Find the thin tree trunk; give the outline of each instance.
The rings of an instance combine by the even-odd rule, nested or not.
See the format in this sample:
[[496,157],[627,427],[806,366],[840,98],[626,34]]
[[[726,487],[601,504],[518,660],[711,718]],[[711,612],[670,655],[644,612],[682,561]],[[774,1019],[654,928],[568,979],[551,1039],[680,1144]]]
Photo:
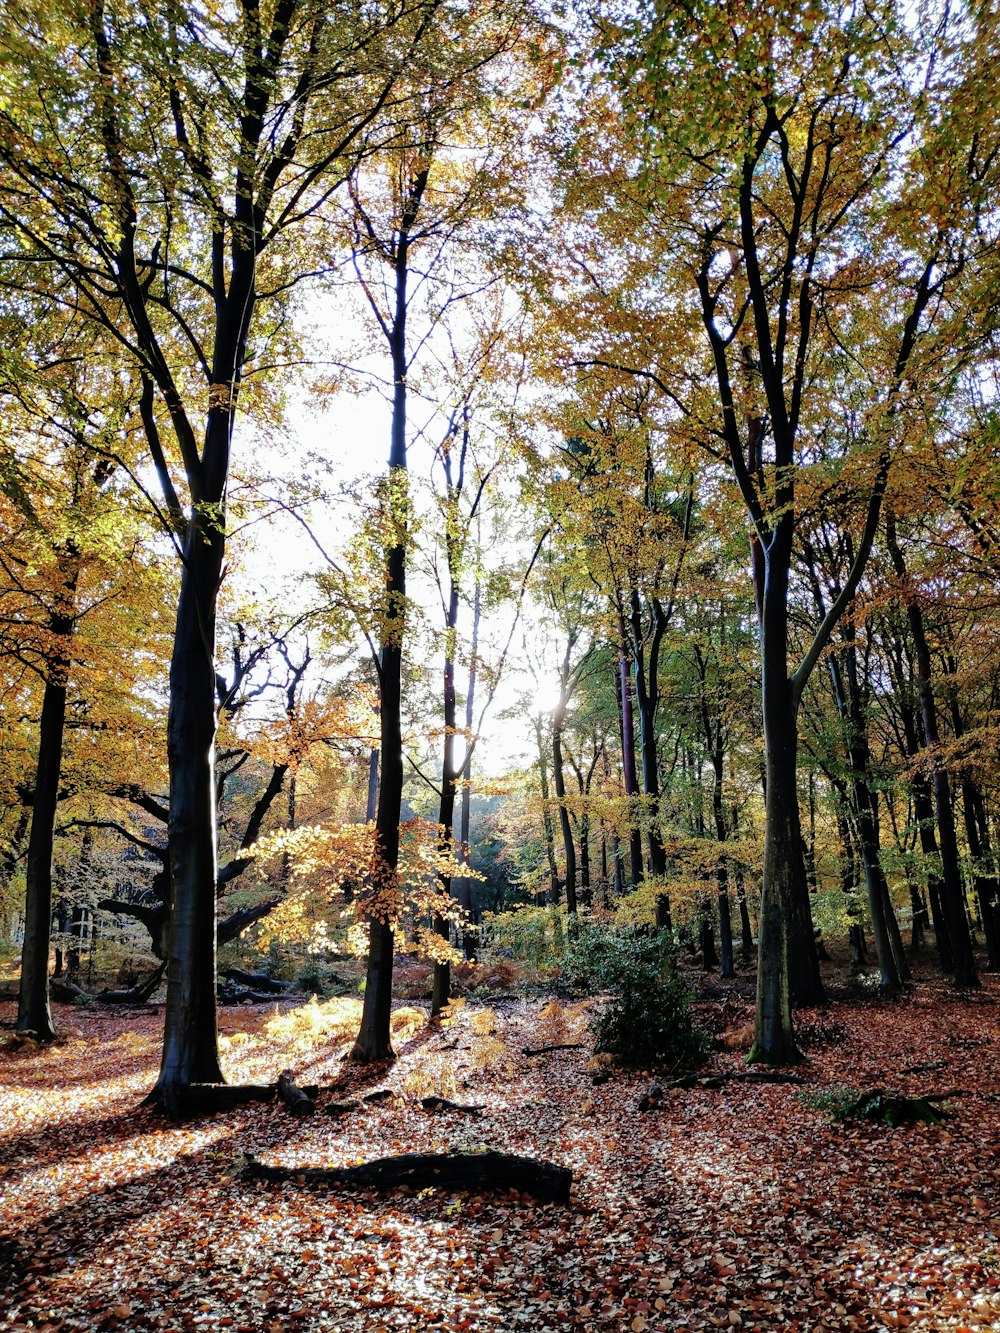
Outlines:
[[[69,643],[75,626],[72,613],[51,613],[48,627],[56,642],[64,645],[54,654],[48,666],[39,725],[39,740],[26,869],[25,925],[21,959],[21,972],[16,1032],[31,1035],[38,1041],[51,1041],[55,1035],[49,1002],[49,965],[52,906],[52,862],[55,820],[60,782],[69,667]],[[78,571],[76,564],[67,583],[68,602],[74,602]]]
[[[933,758],[932,786],[942,868],[941,892],[943,913],[951,951],[956,986],[965,989],[978,988],[980,984],[976,971],[962,884],[957,838],[952,807],[949,775],[937,752],[940,742],[936,705],[933,692],[930,650],[921,608],[911,595],[907,595],[906,611],[916,658],[918,695],[925,739]],[[907,576],[906,566],[896,535],[894,521],[890,518],[888,525],[888,547],[896,573],[904,581]]]
[[406,315],[407,311],[407,243],[405,229],[398,240],[395,262],[395,311],[389,339],[394,385],[392,412],[388,488],[389,520],[394,534],[386,558],[385,596],[379,666],[380,718],[380,780],[376,817],[374,865],[376,910],[369,916],[369,942],[364,999],[360,1030],[351,1053],[354,1060],[365,1063],[394,1058],[390,1034],[394,940],[394,924],[389,903],[397,888],[403,774],[402,699],[402,652],[406,614],[406,548],[408,528]]
[[553,780],[564,849],[566,902],[568,915],[572,918],[577,914],[577,873],[576,852],[568,810],[566,804],[566,792],[561,733],[566,710],[565,679],[568,675],[568,650],[567,657],[564,673],[563,695],[553,717],[552,750]]
[[373,748],[370,753],[366,807],[366,822],[370,823],[375,820],[377,808],[379,761],[379,752],[377,748]]
[[[634,728],[631,685],[631,675],[628,658],[624,648],[619,651],[618,693],[622,736],[623,776],[625,792],[630,808],[629,833],[629,875],[630,885],[634,890],[643,880],[643,863],[640,831],[635,822],[635,803],[639,794],[634,743]],[[620,621],[620,634],[624,643],[624,626]]]
[[539,757],[539,774],[542,803],[543,830],[548,862],[550,886],[550,899],[553,906],[557,906],[561,898],[560,883],[555,853],[554,834],[550,803],[550,791],[548,777],[548,763],[544,741],[541,718],[536,717],[534,724]]
[[752,924],[747,899],[745,881],[742,870],[738,868],[736,874],[736,888],[741,927],[741,950],[745,959],[752,957],[754,948]]
[[845,632],[846,642],[842,650],[844,669],[834,656],[829,659],[837,710],[842,721],[853,790],[855,816],[866,882],[869,911],[879,964],[881,989],[888,994],[899,993],[903,978],[898,968],[890,936],[887,910],[888,892],[882,870],[874,801],[869,782],[869,752],[867,729],[857,672],[857,661],[852,628],[847,624]]
[[[481,587],[477,578],[474,595],[468,690],[465,709],[466,745],[470,746],[474,719],[474,702],[477,682],[478,652],[478,641],[481,611]],[[469,865],[471,856],[470,838],[471,822],[471,785],[472,755],[467,751],[461,802],[460,829],[460,859],[464,865]],[[472,882],[468,875],[462,875],[459,886],[459,901],[465,917],[463,946],[466,958],[472,961],[476,956],[477,931],[473,923]]]
[[[963,815],[967,842],[973,867],[973,881],[987,949],[987,972],[1000,972],[1000,884],[992,865],[989,828],[982,791],[978,781],[967,769],[962,771],[961,782]],[[953,728],[956,739],[962,738],[966,730],[958,700],[953,694],[951,705]]]

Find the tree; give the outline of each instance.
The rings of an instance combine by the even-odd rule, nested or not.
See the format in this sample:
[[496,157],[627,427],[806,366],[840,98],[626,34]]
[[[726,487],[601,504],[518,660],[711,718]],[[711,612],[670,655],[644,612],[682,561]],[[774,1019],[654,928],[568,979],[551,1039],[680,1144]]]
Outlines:
[[[162,1067],[151,1099],[171,1109],[180,1090],[193,1082],[220,1082],[216,1024],[215,621],[226,543],[226,503],[233,434],[243,384],[277,335],[288,294],[316,262],[294,246],[370,142],[373,119],[390,104],[399,75],[428,36],[439,8],[435,0],[379,11],[336,12],[312,0],[280,0],[264,9],[252,0],[240,4],[238,24],[227,14],[158,4],[139,12],[126,1],[87,8],[12,6],[8,12],[8,40],[24,49],[24,67],[5,66],[0,119],[0,155],[6,178],[0,205],[0,224],[15,255],[29,258],[39,286],[119,341],[142,380],[141,415],[161,494],[160,511],[182,564],[170,683],[170,915],[167,1001]],[[93,135],[76,133],[83,113],[93,125]],[[81,59],[62,60],[68,44]]]
[[[116,443],[128,413],[127,392],[115,403],[117,386],[90,346],[76,342],[70,329],[36,327],[35,363],[8,350],[0,390],[5,432],[0,488],[5,507],[3,548],[0,564],[6,585],[0,598],[4,626],[0,645],[41,678],[43,687],[38,725],[37,759],[32,783],[26,866],[25,916],[17,1031],[47,1042],[55,1036],[49,1005],[48,978],[52,908],[53,838],[61,784],[66,717],[76,653],[73,641],[82,618],[122,590],[115,581],[127,579],[127,571],[113,569],[129,526],[121,521],[120,499],[109,486],[116,470],[101,447]],[[113,532],[112,515],[119,519],[117,536]]]
[[[822,16],[804,4],[776,13],[755,5],[739,20],[715,5],[680,14],[662,9],[627,28],[635,55],[622,58],[633,141],[646,166],[637,177],[625,155],[599,178],[600,189],[617,188],[625,209],[639,204],[658,220],[647,244],[628,242],[649,274],[665,251],[671,258],[658,318],[674,332],[686,327],[691,296],[697,300],[715,411],[673,345],[657,344],[635,301],[628,311],[641,336],[606,339],[603,358],[653,380],[668,405],[731,470],[752,527],[754,576],[760,622],[761,686],[766,762],[766,827],[754,1058],[781,1064],[796,1057],[789,996],[815,1001],[822,994],[809,916],[797,790],[797,717],[803,690],[856,590],[874,543],[892,457],[919,431],[913,405],[947,397],[969,343],[948,358],[944,326],[973,257],[984,252],[985,180],[993,159],[983,100],[965,81],[968,66],[957,53],[966,35],[944,15],[954,58],[933,69],[918,93],[916,71],[927,56],[890,3],[872,11]],[[845,512],[856,525],[853,564],[825,615],[799,650],[788,615],[795,554],[805,515],[824,500],[815,459],[826,453],[853,502]],[[847,401],[856,417],[858,450],[830,429],[832,404]],[[605,35],[610,60],[621,56],[620,29],[609,23]],[[939,151],[947,154],[948,183],[931,173],[929,163]],[[789,931],[794,932],[796,975],[790,976]],[[651,344],[657,360],[641,360]]]
[[[409,397],[418,359],[453,307],[466,301],[489,280],[482,268],[468,262],[476,233],[495,209],[494,190],[516,192],[515,175],[524,139],[512,126],[517,78],[497,84],[492,71],[507,56],[518,77],[525,73],[522,25],[530,29],[534,21],[524,5],[498,0],[478,13],[452,14],[440,49],[413,63],[405,79],[418,109],[408,122],[389,126],[390,143],[379,160],[351,175],[346,221],[351,262],[372,319],[384,342],[391,368],[390,450],[383,499],[385,585],[377,630],[381,736],[376,838],[379,874],[387,901],[395,900],[403,778],[401,711],[402,663],[408,611],[406,581],[412,503],[408,473]],[[390,1019],[393,948],[392,911],[379,909],[379,895],[372,896],[365,1004],[353,1058],[363,1062],[391,1058]],[[411,332],[417,302],[423,302],[421,323]],[[447,710],[453,715],[455,692],[446,685]],[[458,779],[455,773],[446,776],[446,787]],[[444,841],[450,845],[450,822]]]

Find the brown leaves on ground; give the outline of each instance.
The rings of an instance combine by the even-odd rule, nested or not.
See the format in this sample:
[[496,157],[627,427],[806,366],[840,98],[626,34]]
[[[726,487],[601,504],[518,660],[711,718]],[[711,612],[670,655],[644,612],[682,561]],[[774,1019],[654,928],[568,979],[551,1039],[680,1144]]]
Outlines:
[[[634,1111],[650,1076],[620,1073],[596,1086],[585,1071],[588,1049],[528,1059],[520,1047],[537,1042],[541,1002],[510,1002],[484,1022],[470,1003],[445,1029],[417,1034],[381,1083],[401,1094],[337,1118],[291,1119],[276,1105],[250,1105],[214,1119],[171,1126],[135,1108],[154,1077],[159,1050],[156,1016],[63,1012],[79,1032],[60,1047],[0,1051],[0,1330],[365,1330],[608,1330],[650,1333],[713,1329],[837,1333],[906,1329],[922,1333],[1000,1328],[1000,1106],[996,1093],[997,981],[982,994],[962,1000],[942,985],[923,983],[906,1003],[831,1008],[804,1020],[843,1035],[811,1044],[804,1072],[813,1086],[879,1084],[912,1094],[962,1088],[947,1126],[836,1125],[802,1104],[796,1088],[740,1083],[671,1092],[655,1116]],[[242,1151],[284,1165],[344,1165],[394,1153],[481,1147],[540,1157],[573,1167],[576,1181],[569,1209],[508,1195],[334,1193],[302,1185],[249,1185],[232,1179],[231,1163]],[[297,1017],[225,1011],[227,1073],[235,1080],[268,1079],[292,1054],[301,1083],[338,1084],[337,1097],[364,1091],[362,1072],[341,1063],[352,1016],[314,1007]],[[487,1107],[480,1118],[422,1113],[413,1089],[444,1078],[451,1089]],[[710,1068],[737,1069],[740,1057],[724,1051]],[[411,1010],[399,1022],[398,1045],[414,1032]],[[555,1029],[564,1020],[550,1007],[543,1022]]]

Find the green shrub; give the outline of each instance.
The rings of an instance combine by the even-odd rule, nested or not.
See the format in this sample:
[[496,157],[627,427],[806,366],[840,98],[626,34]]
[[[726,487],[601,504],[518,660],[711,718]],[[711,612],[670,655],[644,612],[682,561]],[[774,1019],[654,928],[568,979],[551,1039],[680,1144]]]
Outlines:
[[506,912],[486,915],[484,919],[482,958],[487,961],[511,959],[536,971],[558,968],[562,964],[568,927],[565,909],[555,906],[520,905]]
[[835,1084],[827,1087],[799,1095],[799,1100],[802,1105],[825,1115],[834,1121],[841,1121],[850,1118],[861,1095],[858,1090],[842,1084]]
[[815,1093],[801,1096],[802,1104],[827,1114],[833,1121],[868,1121],[895,1126],[918,1123],[940,1124],[950,1114],[938,1104],[944,1099],[940,1096],[911,1098],[893,1091],[874,1088],[861,1091],[842,1085],[835,1085]]
[[672,1066],[696,1064],[704,1058],[708,1044],[707,1034],[695,1026],[691,1006],[691,992],[676,973],[670,934],[642,935],[602,927],[582,926],[570,949],[566,965],[571,974],[590,989],[611,992],[611,997],[593,1022],[596,1051],[606,1051],[623,1064],[636,1065],[668,1064]]

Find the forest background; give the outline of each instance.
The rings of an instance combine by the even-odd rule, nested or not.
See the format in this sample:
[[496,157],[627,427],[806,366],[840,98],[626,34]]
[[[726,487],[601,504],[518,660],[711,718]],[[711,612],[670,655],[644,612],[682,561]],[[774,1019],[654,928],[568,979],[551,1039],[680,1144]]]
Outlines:
[[[909,981],[905,932],[965,991],[1000,964],[996,807],[998,502],[996,17],[987,6],[692,6],[553,11],[509,0],[376,7],[249,1],[231,9],[168,4],[6,5],[0,108],[0,431],[3,927],[19,986],[18,1032],[51,1040],[50,982],[142,1002],[166,982],[164,1043],[154,1100],[175,1112],[192,1086],[219,1085],[217,950],[255,973],[322,986],[350,954],[365,959],[358,1060],[390,1057],[393,957],[425,956],[435,1013],[477,954],[552,970],[583,931],[688,944],[725,976],[758,962],[751,1059],[786,1065],[797,1058],[792,1006],[820,1001],[825,944],[849,938],[856,966],[889,995]],[[381,394],[385,414],[360,417],[345,394]]]

